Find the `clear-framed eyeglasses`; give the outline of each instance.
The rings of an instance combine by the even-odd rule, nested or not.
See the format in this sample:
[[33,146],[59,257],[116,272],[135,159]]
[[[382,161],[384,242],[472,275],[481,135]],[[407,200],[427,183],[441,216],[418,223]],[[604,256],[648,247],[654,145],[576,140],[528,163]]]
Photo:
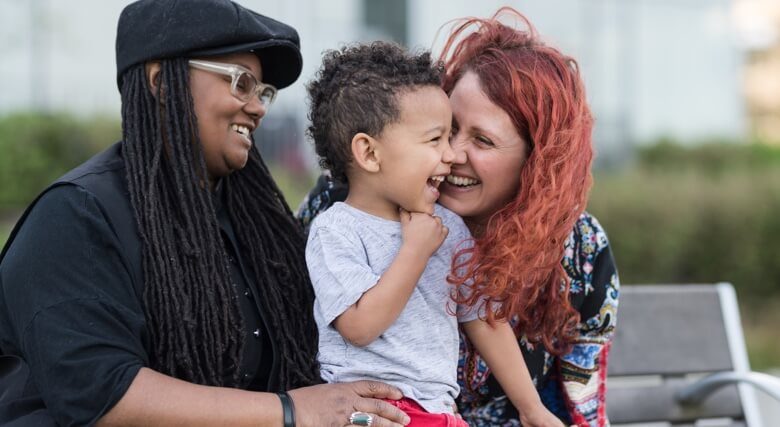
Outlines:
[[251,71],[239,65],[199,60],[189,60],[189,66],[199,69],[231,77],[231,94],[243,102],[249,102],[253,96],[257,97],[263,105],[267,108],[271,105],[275,98],[278,90],[272,85],[260,82],[255,78]]

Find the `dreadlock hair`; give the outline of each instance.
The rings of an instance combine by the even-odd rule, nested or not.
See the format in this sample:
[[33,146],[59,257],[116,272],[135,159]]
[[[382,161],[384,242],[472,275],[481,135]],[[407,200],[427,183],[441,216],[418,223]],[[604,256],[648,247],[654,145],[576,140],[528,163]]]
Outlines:
[[307,86],[310,98],[310,105],[308,134],[313,140],[322,168],[329,170],[333,178],[347,183],[347,169],[352,160],[350,143],[354,135],[361,132],[378,137],[387,126],[399,120],[401,115],[399,103],[400,96],[413,89],[423,86],[440,87],[444,70],[441,63],[433,61],[429,52],[412,53],[395,43],[378,41],[368,44],[359,44],[325,52],[322,65],[315,78]]
[[[147,84],[144,64],[137,65],[124,73],[121,85],[123,140],[122,149],[130,197],[143,247],[144,300],[146,321],[153,345],[150,357],[151,368],[168,375],[199,384],[219,386],[237,386],[243,343],[243,321],[230,275],[228,256],[222,240],[207,175],[189,83],[188,61],[184,59],[161,60],[160,82],[154,95]],[[259,287],[259,301],[270,327],[271,338],[279,355],[279,376],[276,381],[281,391],[320,382],[316,359],[318,339],[316,326],[311,316],[300,316],[300,312],[312,312],[313,294],[304,260],[305,237],[257,150],[252,148],[245,168],[223,179],[226,209],[235,228],[240,250],[251,271],[250,279]]]

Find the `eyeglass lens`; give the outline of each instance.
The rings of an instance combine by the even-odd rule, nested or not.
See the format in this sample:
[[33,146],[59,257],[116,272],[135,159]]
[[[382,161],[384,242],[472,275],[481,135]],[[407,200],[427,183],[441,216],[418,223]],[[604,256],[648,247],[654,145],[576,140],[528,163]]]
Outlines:
[[[239,76],[235,86],[236,94],[242,100],[247,101],[254,95],[258,84],[257,80],[249,73],[241,73]],[[269,87],[264,87],[257,95],[263,105],[269,105],[273,100],[274,95],[273,90]]]

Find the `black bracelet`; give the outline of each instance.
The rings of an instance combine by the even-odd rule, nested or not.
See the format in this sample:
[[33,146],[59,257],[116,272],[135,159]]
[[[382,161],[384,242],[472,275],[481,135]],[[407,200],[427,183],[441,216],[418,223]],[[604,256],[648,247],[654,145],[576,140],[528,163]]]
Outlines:
[[280,399],[282,405],[283,415],[283,427],[295,427],[295,415],[294,404],[287,392],[281,392],[277,394]]

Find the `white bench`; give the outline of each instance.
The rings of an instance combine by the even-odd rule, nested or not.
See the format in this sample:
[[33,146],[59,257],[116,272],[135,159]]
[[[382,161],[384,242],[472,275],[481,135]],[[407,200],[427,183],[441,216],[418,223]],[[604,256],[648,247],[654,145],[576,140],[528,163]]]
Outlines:
[[780,420],[761,420],[755,393],[756,387],[780,402],[780,379],[768,375],[750,371],[734,288],[728,282],[712,285],[667,285],[621,286],[617,328],[608,366],[607,409],[612,427],[621,425],[726,426],[771,427],[780,426]]

